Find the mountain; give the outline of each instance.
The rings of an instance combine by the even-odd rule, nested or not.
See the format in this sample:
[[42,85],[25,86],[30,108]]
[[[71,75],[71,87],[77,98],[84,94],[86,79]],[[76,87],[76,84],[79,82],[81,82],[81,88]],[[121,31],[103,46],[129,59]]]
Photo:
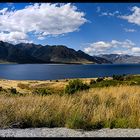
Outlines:
[[98,56],[108,60],[109,61],[111,61],[113,63],[140,63],[140,56],[125,55],[120,54],[122,55],[118,54],[102,54],[98,55]]
[[15,45],[11,44],[6,42],[0,41],[0,62],[6,62],[25,63],[69,63],[67,64],[74,63],[78,64],[85,63],[111,63],[111,62],[103,58],[97,57],[92,57],[85,53],[80,50],[76,51],[75,50],[62,45],[52,45],[54,46],[46,45],[47,46],[38,45],[31,43],[22,43]]

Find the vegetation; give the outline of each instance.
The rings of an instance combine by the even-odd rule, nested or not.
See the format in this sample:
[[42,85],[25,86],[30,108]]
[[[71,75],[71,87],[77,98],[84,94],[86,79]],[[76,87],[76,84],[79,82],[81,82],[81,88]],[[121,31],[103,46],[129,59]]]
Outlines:
[[9,127],[18,127],[22,128],[33,127],[64,127],[82,129],[97,129],[105,127],[114,128],[140,128],[140,118],[139,120],[140,112],[140,97],[139,86],[119,86],[117,87],[105,87],[101,89],[96,88],[91,89],[87,91],[78,92],[72,96],[67,95],[61,96],[53,94],[48,96],[40,96],[36,94],[34,96],[33,94],[26,96],[7,96],[3,94],[0,95],[0,127],[4,128]]
[[133,75],[113,75],[112,79],[99,78],[98,77],[96,81],[92,82],[93,80],[90,81],[90,87],[102,87],[100,88],[105,87],[113,86],[126,85],[140,85],[140,77],[138,74],[137,76]]
[[88,85],[83,83],[81,80],[77,79],[73,80],[69,81],[69,82],[65,89],[65,93],[72,94],[76,93],[75,92],[89,89],[89,86]]
[[104,78],[99,78],[101,77],[97,78],[96,82],[100,82],[104,80]]
[[125,77],[125,75],[113,75],[113,80],[116,80],[123,81]]
[[[7,88],[7,89],[0,85],[0,128],[15,127],[23,128],[34,127],[64,127],[76,129],[84,129],[88,130],[92,129],[109,128],[140,128],[140,109],[140,75],[123,75],[123,82],[120,77],[116,79],[110,78],[102,78],[102,80],[95,80],[91,79],[88,83],[78,79],[66,81],[67,80],[57,82],[49,81],[50,83],[43,84],[43,83],[37,86],[38,83],[29,83],[32,85],[30,89],[24,88],[24,90],[31,91],[31,94],[24,95],[19,92],[16,88]],[[62,92],[65,94],[57,94],[57,91]],[[19,84],[17,87],[19,88]]]
[[50,89],[42,88],[38,88],[33,91],[34,94],[43,95],[48,95],[52,94],[52,91]]
[[17,86],[18,87],[22,89],[30,89],[29,84],[18,83]]

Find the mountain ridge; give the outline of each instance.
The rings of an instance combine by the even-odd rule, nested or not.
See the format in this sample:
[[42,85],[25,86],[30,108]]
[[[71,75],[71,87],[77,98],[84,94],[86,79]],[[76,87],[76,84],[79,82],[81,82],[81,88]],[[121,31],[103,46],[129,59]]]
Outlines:
[[136,63],[140,64],[140,56],[136,56],[124,54],[102,54],[98,55],[98,56],[103,58],[107,60],[113,62],[111,63],[120,64],[118,63],[122,64],[134,63],[138,64]]
[[22,63],[57,63],[76,64],[86,64],[90,63],[92,64],[99,63],[97,64],[107,63],[111,63],[111,62],[103,58],[97,57],[93,57],[85,53],[80,50],[76,51],[74,49],[66,47],[67,46],[61,45],[46,45],[44,46],[39,44],[39,45],[31,43],[21,43],[14,45],[13,44],[1,41],[0,42],[0,62],[3,61],[7,62]]

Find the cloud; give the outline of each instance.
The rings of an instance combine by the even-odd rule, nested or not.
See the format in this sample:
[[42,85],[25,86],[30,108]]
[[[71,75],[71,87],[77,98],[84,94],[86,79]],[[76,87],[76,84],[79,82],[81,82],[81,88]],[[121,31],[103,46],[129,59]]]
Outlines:
[[100,16],[115,16],[120,13],[119,11],[115,11],[115,12],[110,13],[112,12],[102,12]]
[[140,48],[138,47],[134,47],[133,49],[132,47],[132,52],[135,53],[140,53]]
[[96,42],[92,43],[88,43],[84,49],[83,51],[86,53],[88,53],[90,55],[108,54],[112,53],[123,54],[128,54],[132,55],[130,54],[137,55],[139,52],[140,54],[140,48],[135,46],[137,45],[130,40],[126,39],[127,40],[121,41],[113,40],[109,42],[101,41]]
[[133,23],[140,26],[140,8],[136,6],[135,6],[131,8],[131,10],[133,13],[129,15],[127,15],[117,16],[120,18],[126,20],[130,23]]
[[[59,35],[76,31],[78,31],[80,26],[87,22],[88,21],[84,18],[85,14],[77,9],[77,7],[69,3],[65,4],[61,4],[39,3],[35,3],[35,4],[27,6],[23,9],[17,10],[10,10],[10,11],[5,8],[1,10],[0,11],[0,33],[5,36],[12,33],[16,32],[26,34],[27,38],[28,37],[28,33],[32,33],[34,35],[39,37],[39,39],[43,39],[45,37],[49,35]],[[8,32],[5,35],[4,32]],[[2,37],[2,35],[0,39],[4,38]],[[18,39],[15,41],[18,42]]]
[[127,32],[136,32],[136,30],[134,29],[130,29],[124,28],[124,31]]
[[33,41],[29,41],[28,38],[28,37],[25,33],[21,32],[12,32],[8,33],[0,32],[0,40],[12,43],[14,42],[16,44],[20,42],[27,43],[31,42],[30,43]]

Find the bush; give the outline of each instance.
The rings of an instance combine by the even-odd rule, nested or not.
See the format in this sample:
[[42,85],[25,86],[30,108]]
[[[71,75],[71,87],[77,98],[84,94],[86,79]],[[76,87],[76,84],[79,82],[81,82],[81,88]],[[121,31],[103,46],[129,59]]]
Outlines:
[[91,79],[90,81],[90,85],[95,84],[97,82],[95,80]]
[[95,81],[98,82],[100,82],[104,80],[104,78],[99,78]]
[[86,90],[90,88],[89,87],[88,85],[83,83],[81,80],[77,79],[75,80],[70,80],[68,84],[65,89],[65,93],[72,94],[78,91]]
[[42,95],[48,95],[52,94],[51,90],[43,88],[38,88],[40,89],[36,89],[32,92],[35,94]]
[[123,81],[125,76],[126,75],[113,75],[113,80]]
[[4,88],[0,87],[0,91],[4,90],[2,89]]
[[13,94],[17,94],[17,92],[16,88],[13,88],[13,86],[10,90],[11,93]]

